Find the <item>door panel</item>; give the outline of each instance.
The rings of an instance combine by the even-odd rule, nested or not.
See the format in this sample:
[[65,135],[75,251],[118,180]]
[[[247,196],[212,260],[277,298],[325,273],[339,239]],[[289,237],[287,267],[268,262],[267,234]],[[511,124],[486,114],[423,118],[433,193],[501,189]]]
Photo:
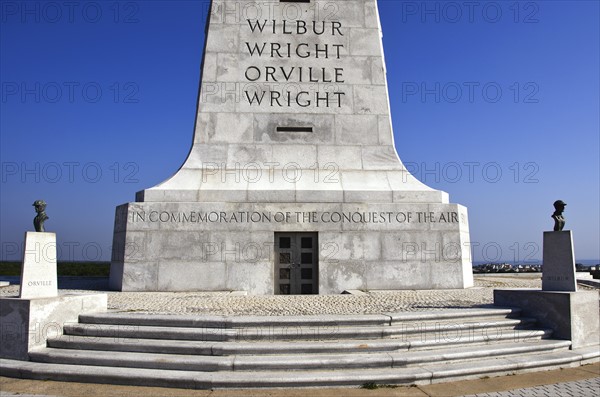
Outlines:
[[285,233],[275,233],[275,294],[318,294],[318,233],[313,233],[299,232]]

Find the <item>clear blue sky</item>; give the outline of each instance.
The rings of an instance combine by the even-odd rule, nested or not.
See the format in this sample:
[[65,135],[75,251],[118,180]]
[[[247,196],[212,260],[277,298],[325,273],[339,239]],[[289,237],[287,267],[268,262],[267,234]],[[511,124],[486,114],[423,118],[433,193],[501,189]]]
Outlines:
[[[468,206],[475,261],[541,258],[542,231],[551,229],[552,202],[559,198],[567,201],[567,228],[574,231],[577,259],[600,259],[599,246],[599,80],[599,1],[534,1],[459,2],[379,1],[396,146],[402,161],[426,184],[449,192],[451,201]],[[2,175],[0,203],[2,259],[18,259],[14,244],[21,244],[24,231],[32,229],[33,201],[39,197],[48,201],[46,229],[57,232],[62,259],[109,259],[115,206],[133,200],[135,192],[156,185],[176,171],[186,157],[192,139],[207,1],[107,1],[57,2],[0,1],[1,150]]]

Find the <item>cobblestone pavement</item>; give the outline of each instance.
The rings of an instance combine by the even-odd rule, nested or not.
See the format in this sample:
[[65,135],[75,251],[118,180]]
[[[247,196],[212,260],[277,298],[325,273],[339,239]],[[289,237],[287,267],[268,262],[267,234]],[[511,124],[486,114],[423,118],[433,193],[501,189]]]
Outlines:
[[[108,307],[112,310],[170,314],[256,315],[305,315],[328,314],[365,314],[404,311],[417,311],[478,306],[493,304],[493,288],[541,288],[541,281],[537,279],[518,277],[476,277],[474,288],[462,290],[417,290],[395,291],[372,291],[363,295],[340,294],[336,295],[270,296],[245,296],[228,292],[108,292]],[[61,289],[61,293],[84,292],[103,289],[99,284],[103,280],[85,279],[79,281],[78,287],[84,289]],[[15,296],[18,292],[18,285],[12,285],[0,289],[1,296]],[[73,282],[61,280],[60,284],[71,288],[75,286]]]
[[[480,306],[493,304],[493,288],[541,288],[541,279],[519,276],[496,276],[494,277],[475,277],[475,287],[468,289],[440,290],[373,291],[360,295],[342,294],[332,295],[272,296],[246,296],[229,292],[120,292],[108,291],[108,309],[113,310],[147,313],[178,314],[247,315],[269,315],[370,314],[386,312],[419,311]],[[59,283],[61,293],[92,292],[106,289],[106,278],[91,278],[79,279],[60,278]],[[0,296],[16,296],[19,288],[16,284],[0,289]]]
[[600,377],[583,380],[546,385],[528,388],[518,389],[508,391],[487,393],[464,396],[465,397],[566,397],[570,396],[577,397],[598,397],[600,394]]

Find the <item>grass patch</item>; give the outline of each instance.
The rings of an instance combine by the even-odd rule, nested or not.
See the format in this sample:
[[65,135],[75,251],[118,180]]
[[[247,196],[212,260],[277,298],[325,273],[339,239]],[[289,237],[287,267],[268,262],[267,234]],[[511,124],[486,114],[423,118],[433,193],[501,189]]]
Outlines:
[[360,388],[365,389],[373,390],[383,388],[397,388],[400,386],[396,385],[382,384],[377,384],[374,382],[369,382],[362,384]]
[[[58,276],[102,276],[106,277],[109,275],[110,267],[110,262],[57,262],[57,272]],[[0,262],[0,275],[5,276],[21,276],[21,262]]]
[[373,390],[378,388],[378,385],[376,383],[372,382],[368,382],[361,385],[362,390],[363,389],[368,389]]

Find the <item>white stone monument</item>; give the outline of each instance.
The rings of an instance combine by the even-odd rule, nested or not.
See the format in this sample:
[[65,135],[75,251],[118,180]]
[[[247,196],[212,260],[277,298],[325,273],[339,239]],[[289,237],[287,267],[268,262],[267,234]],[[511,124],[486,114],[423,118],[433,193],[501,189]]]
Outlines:
[[577,291],[577,284],[575,270],[575,257],[574,253],[572,232],[570,231],[552,231],[544,232],[543,243],[542,289],[545,291]]
[[[29,352],[35,349],[46,346],[46,342],[49,337],[61,335],[65,324],[76,322],[80,313],[106,311],[107,305],[107,294],[67,294],[59,295],[57,285],[57,260],[56,233],[41,232],[26,232],[22,266],[20,294],[18,298],[6,297],[0,297],[0,322],[2,326],[2,336],[0,340],[0,358],[5,358],[21,360],[29,360]],[[37,230],[39,225],[37,217],[34,222]]]
[[375,0],[281,1],[222,1],[213,1],[207,27],[193,145],[182,167],[169,179],[136,195],[136,202],[120,205],[116,210],[110,282],[113,289],[128,291],[240,290],[253,294],[329,294],[351,289],[404,289],[464,288],[473,286],[467,208],[449,202],[448,194],[423,185],[406,170],[395,151],[377,4]]
[[594,291],[577,291],[577,284],[575,270],[575,260],[572,231],[563,231],[565,224],[564,212],[566,204],[563,200],[558,200],[553,203],[555,210],[552,216],[555,222],[554,231],[544,232],[543,245],[542,290],[532,289],[504,289],[494,290],[494,304],[503,307],[520,307],[524,316],[535,318],[540,326],[553,330],[553,337],[570,340],[572,349],[584,347],[593,347],[597,350],[600,339],[600,322],[598,293]]
[[26,232],[21,271],[20,290],[19,298],[39,298],[54,297],[58,295],[57,280],[57,263],[56,234],[49,232]]

